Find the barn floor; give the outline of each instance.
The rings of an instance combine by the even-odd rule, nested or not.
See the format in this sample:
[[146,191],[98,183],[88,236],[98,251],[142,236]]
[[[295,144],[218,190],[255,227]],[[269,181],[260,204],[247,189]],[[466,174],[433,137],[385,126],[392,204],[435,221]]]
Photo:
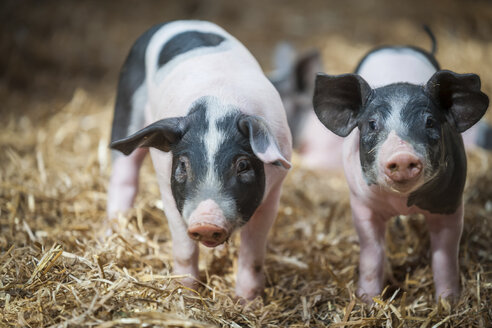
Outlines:
[[[298,156],[284,186],[279,214],[270,236],[266,262],[266,295],[243,307],[233,298],[239,241],[237,236],[221,249],[211,250],[201,246],[200,269],[203,285],[196,291],[186,290],[172,273],[171,240],[150,161],[146,159],[141,176],[141,191],[134,209],[119,221],[122,231],[101,239],[110,169],[108,143],[118,70],[133,40],[148,27],[160,21],[188,18],[214,20],[244,42],[266,70],[271,69],[272,50],[277,40],[289,40],[300,50],[321,49],[327,73],[349,73],[366,51],[380,44],[410,44],[427,48],[431,45],[420,25],[430,24],[439,42],[437,57],[443,68],[480,74],[485,92],[492,97],[492,4],[486,0],[462,1],[416,1],[400,3],[393,1],[245,1],[240,2],[187,0],[183,1],[65,1],[5,0],[0,6],[0,108],[2,127],[0,134],[0,327],[142,327],[276,326],[385,327],[492,327],[492,153],[477,149],[468,151],[469,169],[465,195],[465,224],[460,251],[462,296],[456,305],[434,302],[427,232],[422,217],[402,217],[391,221],[387,228],[388,287],[372,307],[355,298],[359,246],[351,221],[347,188],[341,172],[313,172],[299,166]],[[491,110],[485,118],[492,121]]]

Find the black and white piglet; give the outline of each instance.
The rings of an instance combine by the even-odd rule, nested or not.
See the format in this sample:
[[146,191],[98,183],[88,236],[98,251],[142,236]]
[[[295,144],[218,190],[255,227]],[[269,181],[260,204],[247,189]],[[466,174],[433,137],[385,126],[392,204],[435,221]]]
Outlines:
[[343,149],[343,166],[350,189],[352,215],[360,243],[359,278],[358,295],[369,302],[383,290],[383,277],[385,224],[393,215],[420,213],[425,216],[430,233],[433,271],[436,297],[457,297],[459,293],[459,277],[458,254],[463,222],[463,191],[466,177],[467,163],[461,133],[473,126],[485,113],[489,102],[488,98],[481,90],[480,78],[474,74],[460,74],[440,69],[433,55],[421,49],[407,47],[383,47],[370,52],[360,63],[355,74],[333,75],[317,74],[313,101],[315,112],[322,123],[330,130],[341,137],[345,137]]
[[121,151],[126,156],[114,151],[108,199],[108,219],[131,207],[137,192],[139,167],[149,148],[173,241],[174,272],[198,277],[198,241],[211,248],[224,243],[235,229],[242,227],[238,266],[236,294],[250,300],[262,292],[264,285],[263,266],[268,232],[277,214],[281,186],[290,166],[291,136],[280,97],[248,50],[237,40],[217,25],[203,21],[176,21],[152,27],[135,42],[121,70],[111,138],[111,148]]

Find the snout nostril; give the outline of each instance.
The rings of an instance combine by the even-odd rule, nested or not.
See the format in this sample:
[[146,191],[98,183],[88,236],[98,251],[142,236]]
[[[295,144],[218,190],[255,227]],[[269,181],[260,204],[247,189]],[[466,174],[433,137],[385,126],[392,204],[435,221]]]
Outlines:
[[413,162],[409,164],[409,168],[412,169],[417,167],[417,163],[415,163]]
[[222,234],[219,232],[215,232],[212,234],[212,238],[214,239],[218,239],[220,238]]
[[200,234],[196,232],[192,233],[191,234],[192,238],[195,239],[199,239],[200,238]]
[[388,169],[390,169],[392,171],[396,170],[398,167],[396,163],[392,163],[388,165]]

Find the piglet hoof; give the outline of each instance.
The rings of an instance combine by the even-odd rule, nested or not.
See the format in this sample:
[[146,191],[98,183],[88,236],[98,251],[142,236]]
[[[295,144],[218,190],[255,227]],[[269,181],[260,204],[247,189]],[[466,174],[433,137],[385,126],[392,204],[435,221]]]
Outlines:
[[128,220],[126,216],[126,212],[118,212],[107,216],[104,221],[101,228],[97,233],[98,237],[102,240],[106,239],[114,234],[121,234],[125,230],[127,223],[128,225]]
[[106,240],[114,234],[119,232],[120,230],[118,224],[118,220],[116,219],[110,219],[106,218],[99,229],[95,232],[95,234],[98,240],[102,241]]
[[199,281],[199,274],[197,266],[193,264],[191,260],[185,261],[187,260],[179,260],[175,259],[174,266],[173,275],[180,276],[179,281],[184,287],[194,290],[197,290],[200,284]]
[[243,299],[246,303],[253,300],[259,296],[263,297],[264,294],[265,278],[262,270],[258,270],[254,272],[250,272],[246,271],[238,273],[238,279],[235,291],[236,295],[239,299]]
[[264,288],[262,287],[256,287],[258,288],[244,290],[236,287],[236,297],[240,304],[245,305],[254,300],[258,297],[262,298],[264,295]]
[[179,281],[184,288],[185,286],[185,289],[190,289],[195,291],[199,288],[200,284],[198,280],[194,277],[191,275],[188,277],[179,278],[181,279]]
[[238,304],[244,310],[253,310],[258,308],[262,306],[265,295],[263,288],[258,289],[254,290],[250,290],[245,293],[239,294],[238,288],[236,288],[236,296],[234,299],[236,304]]
[[254,279],[243,281],[238,281],[235,291],[237,297],[242,299],[248,302],[251,301],[260,296],[261,298],[264,294],[264,285],[265,279],[262,273],[261,276]]
[[436,301],[439,303],[440,301],[444,301],[450,304],[450,305],[454,305],[458,303],[460,297],[460,293],[459,288],[449,288],[447,289],[437,290],[435,296]]
[[376,296],[378,296],[380,293],[376,291],[367,291],[359,287],[356,292],[357,297],[360,299],[365,303],[369,305],[372,305],[374,302],[373,298]]

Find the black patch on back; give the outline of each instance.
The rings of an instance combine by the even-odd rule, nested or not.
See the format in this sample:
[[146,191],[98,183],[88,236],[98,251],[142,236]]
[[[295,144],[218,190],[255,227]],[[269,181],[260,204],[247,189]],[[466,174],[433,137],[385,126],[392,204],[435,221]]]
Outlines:
[[382,46],[374,49],[368,52],[362,59],[357,66],[354,72],[358,74],[359,71],[362,66],[367,59],[373,54],[381,50],[391,49],[394,50],[411,49],[424,55],[435,68],[437,70],[435,71],[440,70],[440,65],[432,54],[418,47],[410,46]]
[[135,92],[145,81],[145,53],[149,42],[155,32],[168,23],[163,23],[151,27],[139,37],[133,45],[124,63],[120,72],[115,107],[114,116],[112,125],[111,142],[127,137],[130,122],[132,107],[132,98]]
[[158,62],[159,67],[163,66],[174,58],[193,49],[201,47],[215,47],[222,43],[225,39],[224,37],[214,33],[207,33],[196,31],[188,31],[176,35],[169,40],[163,47],[160,52]]

